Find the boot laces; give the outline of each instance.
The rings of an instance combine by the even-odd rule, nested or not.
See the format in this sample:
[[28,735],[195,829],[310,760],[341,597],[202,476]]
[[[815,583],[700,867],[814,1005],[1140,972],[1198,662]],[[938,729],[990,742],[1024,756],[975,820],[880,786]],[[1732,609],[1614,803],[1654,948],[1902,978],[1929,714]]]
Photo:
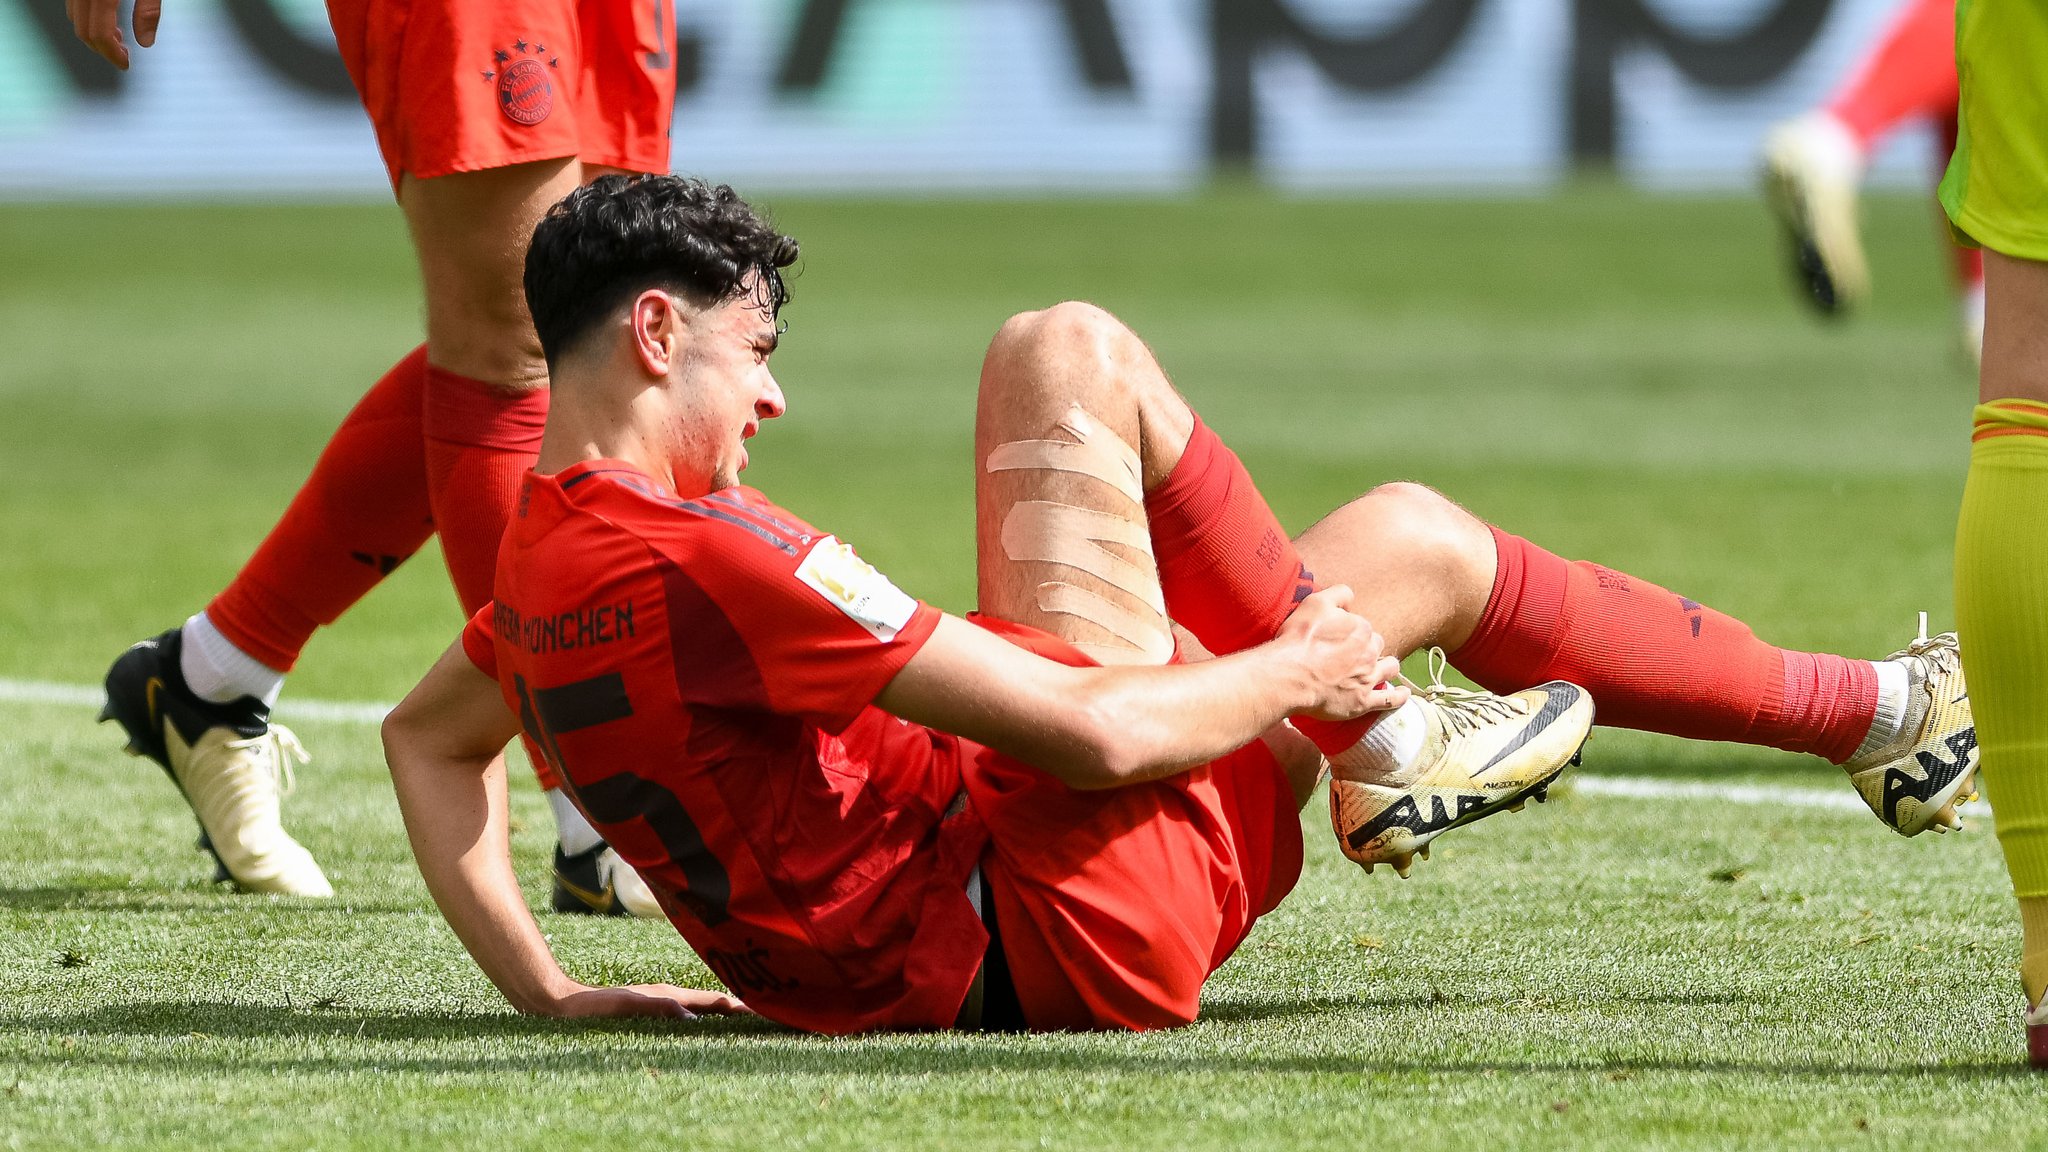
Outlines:
[[272,723],[264,734],[251,738],[226,741],[223,746],[226,750],[251,752],[264,764],[280,796],[289,796],[295,791],[296,781],[292,763],[305,764],[310,762],[310,756],[294,732],[282,725]]
[[1402,674],[1398,678],[1417,695],[1438,708],[1455,734],[1479,730],[1494,721],[1528,714],[1527,702],[1487,692],[1465,689],[1444,683],[1443,676],[1448,666],[1447,654],[1439,647],[1432,647],[1427,652],[1428,685],[1418,685]]
[[1960,663],[1959,644],[1954,633],[1945,633],[1931,637],[1927,634],[1927,612],[1919,612],[1918,638],[1905,648],[1887,656],[1885,660],[1914,662],[1922,674],[1923,683],[1931,692],[1935,674],[1952,670]]

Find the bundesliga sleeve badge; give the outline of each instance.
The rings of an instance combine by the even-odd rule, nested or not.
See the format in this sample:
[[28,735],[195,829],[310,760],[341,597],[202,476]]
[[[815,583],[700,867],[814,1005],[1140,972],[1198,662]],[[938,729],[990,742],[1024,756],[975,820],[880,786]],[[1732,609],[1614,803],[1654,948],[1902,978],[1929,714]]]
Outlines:
[[917,602],[894,586],[888,578],[856,555],[850,546],[830,535],[819,539],[797,568],[795,576],[884,643],[892,641],[916,612]]

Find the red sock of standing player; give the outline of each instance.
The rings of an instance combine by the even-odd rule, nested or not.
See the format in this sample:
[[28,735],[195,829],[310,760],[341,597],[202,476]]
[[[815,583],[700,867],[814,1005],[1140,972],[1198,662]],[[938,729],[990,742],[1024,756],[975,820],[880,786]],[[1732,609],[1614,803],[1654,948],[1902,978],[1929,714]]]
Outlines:
[[1858,138],[1866,152],[1891,129],[1909,118],[1953,119],[1958,93],[1955,47],[1955,0],[1910,0],[1852,76],[1828,101],[1826,109]]
[[372,387],[338,428],[285,513],[234,579],[206,608],[207,619],[244,654],[279,672],[289,671],[315,629],[332,622],[416,550],[434,530],[421,447],[421,424],[426,352],[423,346],[406,356]]
[[[1240,651],[1271,639],[1298,603],[1317,588],[1292,543],[1236,455],[1198,417],[1187,448],[1167,478],[1145,495],[1145,507],[1168,615],[1218,656]],[[1357,742],[1378,717],[1371,716],[1340,724],[1299,718],[1292,722],[1327,754],[1342,752]]]
[[1764,643],[1739,621],[1645,581],[1590,563],[1565,560],[1519,538],[1494,528],[1498,559],[1494,588],[1479,626],[1450,662],[1490,691],[1509,692],[1555,678],[1578,684],[1591,692],[1602,725],[1642,729],[1698,739],[1743,742],[1820,755],[1837,764],[1851,758],[1870,728],[1878,708],[1878,675],[1870,662],[1783,649]]
[[[523,476],[536,461],[548,406],[548,392],[543,388],[513,391],[429,365],[426,370],[424,428],[427,485],[447,567],[464,612],[473,614],[492,598],[498,549],[514,511]],[[561,783],[544,759],[529,755],[544,789],[559,788]]]

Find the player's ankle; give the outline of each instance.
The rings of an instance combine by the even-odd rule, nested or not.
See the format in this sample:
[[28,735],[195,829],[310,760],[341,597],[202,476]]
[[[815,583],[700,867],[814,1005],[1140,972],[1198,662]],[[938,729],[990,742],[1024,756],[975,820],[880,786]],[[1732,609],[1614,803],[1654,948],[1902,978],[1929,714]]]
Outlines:
[[2021,979],[2029,1006],[2038,1006],[2048,992],[2048,896],[2019,899],[2022,929]]
[[1910,709],[1911,674],[1902,662],[1889,660],[1871,662],[1876,674],[1877,686],[1876,708],[1869,729],[1852,758],[1865,756],[1893,742],[1902,734]]
[[1424,702],[1413,696],[1402,706],[1384,715],[1349,749],[1330,757],[1333,765],[1341,766],[1352,779],[1381,779],[1395,777],[1414,768],[1424,746],[1428,722],[1423,714]]
[[215,626],[205,613],[201,612],[189,618],[181,629],[180,672],[190,690],[201,699],[213,703],[228,703],[244,697],[255,697],[267,707],[274,706],[284,684],[285,674],[267,666],[237,646]]
[[545,792],[555,819],[559,844],[566,855],[577,855],[603,843],[603,837],[588,821],[563,789],[558,787]]

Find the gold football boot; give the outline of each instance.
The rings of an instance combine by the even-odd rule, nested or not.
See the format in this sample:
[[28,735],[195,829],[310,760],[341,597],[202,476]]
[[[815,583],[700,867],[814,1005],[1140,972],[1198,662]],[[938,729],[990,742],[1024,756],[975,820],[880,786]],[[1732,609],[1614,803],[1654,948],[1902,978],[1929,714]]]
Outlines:
[[1905,664],[1910,679],[1907,711],[1899,735],[1891,742],[1842,764],[1864,801],[1885,824],[1903,835],[1912,836],[1931,828],[1943,833],[1962,826],[1955,807],[1975,798],[1974,781],[1980,755],[1956,633],[1927,637],[1925,613],[1921,615],[1920,638],[1885,659]]
[[1593,722],[1593,701],[1583,688],[1556,680],[1508,696],[1451,687],[1442,683],[1443,652],[1430,650],[1430,685],[1412,687],[1423,725],[1420,751],[1403,767],[1379,766],[1346,754],[1333,760],[1330,793],[1332,823],[1344,854],[1370,871],[1378,864],[1389,864],[1405,879],[1417,857],[1427,858],[1429,844],[1439,835],[1502,810],[1519,810],[1528,799],[1543,800],[1550,784],[1575,763]]

